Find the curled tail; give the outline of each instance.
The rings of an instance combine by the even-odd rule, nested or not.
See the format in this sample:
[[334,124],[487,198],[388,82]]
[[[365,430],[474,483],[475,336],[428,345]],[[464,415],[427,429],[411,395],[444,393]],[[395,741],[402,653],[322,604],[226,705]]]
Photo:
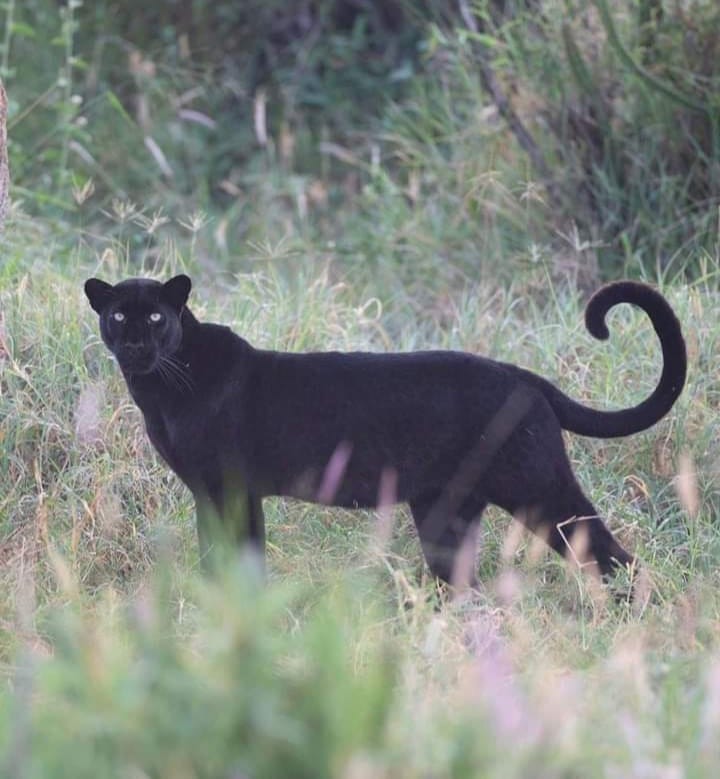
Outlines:
[[663,357],[663,368],[658,384],[649,397],[634,407],[615,411],[603,411],[591,409],[569,398],[549,382],[543,380],[541,389],[554,411],[563,429],[581,435],[602,438],[626,436],[647,429],[658,421],[670,410],[682,391],[685,382],[687,369],[686,349],[679,322],[668,302],[659,292],[642,283],[623,281],[606,285],[595,293],[586,307],[585,321],[588,331],[596,338],[604,340],[610,336],[605,322],[606,312],[619,303],[632,303],[647,313],[659,338]]

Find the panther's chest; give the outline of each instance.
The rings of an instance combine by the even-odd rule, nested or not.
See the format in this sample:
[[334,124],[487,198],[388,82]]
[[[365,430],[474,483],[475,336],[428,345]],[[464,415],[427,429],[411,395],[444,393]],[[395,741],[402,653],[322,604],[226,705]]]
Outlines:
[[152,413],[144,413],[146,429],[149,439],[158,452],[173,470],[182,476],[187,469],[189,461],[197,450],[202,441],[202,426],[198,426],[193,418],[172,409],[154,409]]
[[163,458],[174,470],[178,470],[177,467],[181,458],[182,448],[181,443],[178,439],[174,426],[168,424],[168,421],[163,414],[156,413],[151,415],[145,414],[145,424],[147,433],[150,440],[154,447]]
[[197,470],[217,458],[218,451],[222,448],[216,420],[207,419],[198,415],[178,412],[174,409],[164,409],[158,413],[145,416],[147,434],[154,447],[167,463],[183,480],[188,481]]

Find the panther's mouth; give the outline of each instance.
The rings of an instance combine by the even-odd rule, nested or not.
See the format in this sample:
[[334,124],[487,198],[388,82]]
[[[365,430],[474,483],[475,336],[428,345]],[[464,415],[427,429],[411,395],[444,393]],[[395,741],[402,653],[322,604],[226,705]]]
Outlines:
[[124,351],[117,354],[118,362],[125,373],[137,375],[144,375],[149,374],[156,370],[157,366],[157,358],[154,353],[144,352],[130,352]]

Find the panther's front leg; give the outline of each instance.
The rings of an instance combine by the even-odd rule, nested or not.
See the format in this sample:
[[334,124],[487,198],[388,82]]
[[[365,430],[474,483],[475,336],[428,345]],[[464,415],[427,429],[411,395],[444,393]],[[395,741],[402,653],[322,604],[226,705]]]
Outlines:
[[202,565],[206,569],[211,566],[211,558],[224,551],[226,552],[236,547],[249,547],[264,568],[265,540],[264,516],[261,497],[252,491],[245,479],[237,473],[226,474],[224,478],[217,478],[217,470],[211,478],[203,480],[202,484],[195,487],[193,491],[195,497],[198,540]]

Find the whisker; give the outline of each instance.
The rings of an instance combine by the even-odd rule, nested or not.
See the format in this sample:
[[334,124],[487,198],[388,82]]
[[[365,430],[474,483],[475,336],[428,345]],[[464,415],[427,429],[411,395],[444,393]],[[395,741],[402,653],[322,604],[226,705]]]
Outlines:
[[172,389],[179,389],[177,382],[174,376],[163,366],[161,361],[157,366],[157,370],[159,374],[166,386]]
[[176,376],[184,383],[191,392],[194,392],[195,387],[193,379],[189,373],[186,366],[176,359],[172,358],[166,358],[168,365],[174,371]]
[[187,387],[181,380],[174,369],[167,363],[162,359],[157,368],[162,372],[168,386],[173,388],[180,392],[186,391]]
[[185,373],[187,373],[189,365],[183,362],[177,358],[173,356],[164,356],[163,359],[177,367]]
[[179,361],[171,357],[164,356],[160,358],[160,362],[168,376],[172,378],[178,390],[185,390],[192,394],[195,392],[195,386],[191,376],[188,375],[186,367]]

